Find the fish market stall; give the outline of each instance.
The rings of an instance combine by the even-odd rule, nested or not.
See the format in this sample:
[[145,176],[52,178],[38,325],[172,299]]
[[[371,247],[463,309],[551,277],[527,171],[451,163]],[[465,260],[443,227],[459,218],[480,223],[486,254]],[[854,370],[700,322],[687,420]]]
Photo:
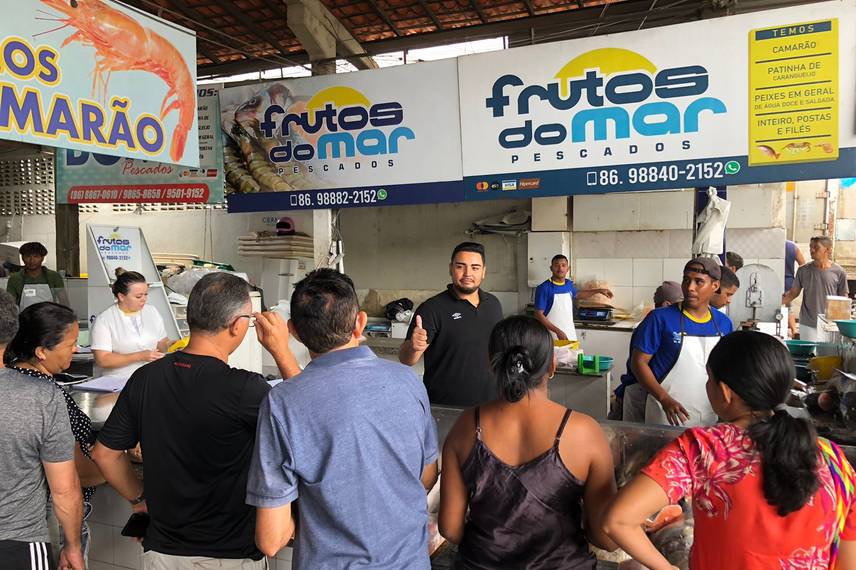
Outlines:
[[[610,446],[615,464],[615,477],[619,487],[627,484],[663,446],[682,433],[683,429],[666,426],[655,426],[626,422],[600,421]],[[113,540],[112,534],[117,534],[131,512],[129,506],[109,486],[101,486],[95,496],[94,518],[90,522],[93,544],[97,545],[92,560],[112,563],[114,556],[135,559],[139,556],[140,547],[129,541]],[[680,509],[674,507],[662,514],[653,524],[651,538],[657,548],[678,568],[686,569],[692,541],[693,521],[691,507],[687,504]],[[455,550],[438,535],[437,516],[439,509],[439,480],[428,496],[429,524],[429,547],[434,555],[431,562],[435,569],[451,568]],[[560,382],[551,386],[551,394],[554,399],[562,398],[564,393],[572,394],[569,398],[579,400],[579,395],[573,393],[584,382],[590,382],[597,402],[601,402],[600,389],[605,379],[603,375],[588,377],[569,372],[559,372],[553,380]],[[81,408],[93,421],[93,428],[100,429],[115,399],[115,395],[103,395],[91,392],[73,391],[73,397]],[[431,410],[437,425],[440,448],[463,409],[459,408],[434,405]],[[611,553],[595,550],[601,570],[617,568],[619,563],[629,558],[621,550]],[[850,462],[856,462],[856,447],[842,445]],[[856,393],[856,379],[848,385],[853,387],[846,393]],[[291,550],[287,548],[279,555],[288,556]],[[815,422],[821,429],[825,424],[816,418]],[[138,472],[142,477],[142,468],[138,466]]]
[[[616,480],[620,487],[628,483],[663,446],[682,433],[683,429],[664,426],[651,426],[626,422],[601,421],[601,423],[613,454]],[[681,512],[671,514],[669,524],[662,524],[651,537],[655,544],[677,567],[686,569],[692,540],[692,514],[689,507],[684,507]],[[432,561],[432,569],[443,570],[453,567],[455,549],[438,536],[436,524],[439,505],[438,483],[429,495],[429,541],[435,551]],[[432,406],[432,413],[437,423],[439,441],[441,446],[462,410],[459,408]],[[599,559],[598,569],[618,568],[618,563],[630,558],[621,551],[608,553],[592,548]]]
[[[825,336],[829,342],[787,341],[786,343],[794,361],[799,390],[795,390],[789,403],[811,419],[819,434],[832,440],[843,446],[856,445],[856,341],[856,320],[839,320],[828,323],[838,330],[827,332]],[[824,326],[828,322],[822,315],[819,321]]]
[[[682,433],[684,429],[667,426],[657,426],[626,422],[600,421],[613,455],[616,481],[619,488],[627,484],[653,457],[663,447]],[[682,570],[688,570],[690,550],[692,546],[694,522],[691,505],[688,500],[684,505],[667,507],[647,524],[652,543],[671,563]],[[436,535],[436,519],[439,506],[439,493],[433,502],[431,497],[439,489],[439,480],[437,486],[429,496],[429,534],[434,548],[439,550],[432,560],[432,567],[437,570],[451,568],[454,557],[454,549],[443,545],[443,539]],[[432,411],[438,427],[438,438],[441,446],[461,411],[457,408],[432,406]],[[598,569],[624,568],[619,563],[629,561],[630,557],[620,549],[611,553],[591,547],[598,558]],[[856,447],[841,445],[851,463],[856,462]]]
[[[555,375],[548,385],[551,399],[569,408],[589,415],[599,420],[606,419],[610,404],[611,368],[606,368],[606,360],[594,371],[592,362],[585,366],[585,371],[581,373],[576,362],[560,362]],[[398,362],[398,352],[402,339],[371,337],[366,340],[366,345],[370,347],[378,357]],[[423,369],[421,360],[413,368],[416,373],[421,375]],[[441,441],[444,434],[441,433]]]

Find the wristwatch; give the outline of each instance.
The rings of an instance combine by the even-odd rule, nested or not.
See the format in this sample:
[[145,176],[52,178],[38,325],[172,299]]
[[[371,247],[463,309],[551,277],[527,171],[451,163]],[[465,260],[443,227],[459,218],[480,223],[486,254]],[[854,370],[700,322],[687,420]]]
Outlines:
[[129,501],[132,506],[137,505],[145,501],[145,497],[143,492],[137,498],[130,500]]

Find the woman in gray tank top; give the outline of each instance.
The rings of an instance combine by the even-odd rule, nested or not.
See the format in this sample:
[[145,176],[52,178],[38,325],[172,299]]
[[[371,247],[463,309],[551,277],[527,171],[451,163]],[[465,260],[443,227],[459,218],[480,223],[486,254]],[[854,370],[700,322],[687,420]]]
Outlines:
[[514,316],[499,322],[492,332],[489,345],[492,367],[501,397],[481,407],[465,411],[447,437],[443,451],[439,526],[442,536],[460,545],[456,568],[462,570],[554,569],[558,568],[595,569],[596,561],[589,551],[587,541],[610,551],[616,547],[600,530],[599,517],[615,493],[612,455],[603,432],[593,419],[549,400],[547,386],[556,369],[552,340],[547,329],[532,317]]

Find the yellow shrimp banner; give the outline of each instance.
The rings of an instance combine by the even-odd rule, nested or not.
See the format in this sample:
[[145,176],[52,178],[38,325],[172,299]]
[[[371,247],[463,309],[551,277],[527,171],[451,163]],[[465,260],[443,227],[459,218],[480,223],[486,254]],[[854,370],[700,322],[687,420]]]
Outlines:
[[196,90],[196,38],[193,32],[125,5],[109,0],[16,0],[14,8],[6,11],[0,24],[4,39],[0,48],[0,138],[89,152],[197,167],[199,160]]

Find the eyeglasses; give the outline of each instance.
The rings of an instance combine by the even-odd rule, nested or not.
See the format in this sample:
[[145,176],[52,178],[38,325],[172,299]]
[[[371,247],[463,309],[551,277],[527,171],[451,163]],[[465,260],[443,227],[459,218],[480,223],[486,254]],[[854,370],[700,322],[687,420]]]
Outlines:
[[239,315],[234,319],[233,324],[239,319],[243,318],[247,318],[249,321],[248,327],[252,328],[256,326],[255,325],[256,320],[255,316],[247,314],[243,314],[245,315]]

